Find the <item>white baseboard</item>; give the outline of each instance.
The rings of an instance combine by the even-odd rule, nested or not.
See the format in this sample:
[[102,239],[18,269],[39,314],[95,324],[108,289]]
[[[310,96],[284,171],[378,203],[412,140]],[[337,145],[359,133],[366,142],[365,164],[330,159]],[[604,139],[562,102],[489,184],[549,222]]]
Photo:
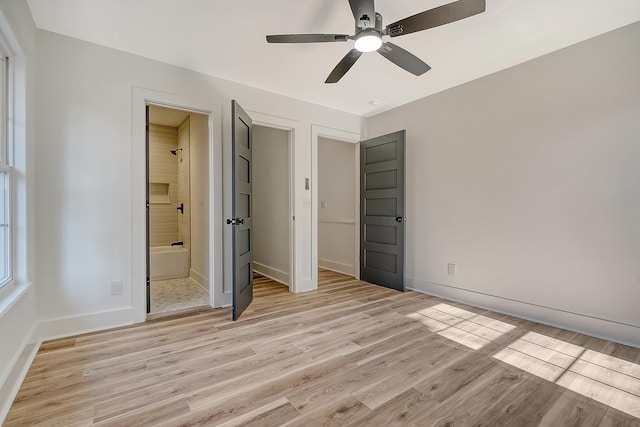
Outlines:
[[38,331],[38,324],[33,326],[20,347],[22,349],[15,355],[17,356],[8,375],[4,379],[0,386],[0,426],[4,422],[12,404],[33,361],[42,342],[39,338]]
[[254,261],[253,264],[253,269],[254,271],[289,287],[289,274],[285,272]]
[[198,272],[191,268],[190,271],[190,276],[197,284],[208,292],[209,292],[209,280],[204,276]]
[[290,289],[291,291],[297,293],[301,293],[313,291],[317,290],[317,281],[315,281],[311,278],[306,278],[308,279],[297,279],[297,281],[295,289],[291,290],[291,287]]
[[585,314],[577,313],[503,297],[468,290],[452,286],[414,279],[407,279],[407,289],[459,302],[540,323],[608,340],[635,347],[640,347],[640,326],[627,324],[613,320],[599,318]]
[[127,308],[89,314],[63,318],[41,321],[39,327],[40,335],[43,341],[46,340],[60,338],[123,326],[134,324],[134,311],[132,307]]
[[318,267],[332,271],[352,276],[355,276],[355,268],[353,265],[345,264],[325,259],[318,259]]
[[232,306],[233,302],[233,297],[232,292],[224,292],[223,295],[223,303],[222,307],[228,307]]

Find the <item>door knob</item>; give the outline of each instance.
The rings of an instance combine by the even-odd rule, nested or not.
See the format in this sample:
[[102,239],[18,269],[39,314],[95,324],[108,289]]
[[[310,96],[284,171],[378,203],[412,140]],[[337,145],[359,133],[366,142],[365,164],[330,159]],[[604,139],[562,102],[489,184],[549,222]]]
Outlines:
[[244,219],[242,218],[237,218],[233,219],[227,219],[226,222],[229,225],[235,225],[244,224]]

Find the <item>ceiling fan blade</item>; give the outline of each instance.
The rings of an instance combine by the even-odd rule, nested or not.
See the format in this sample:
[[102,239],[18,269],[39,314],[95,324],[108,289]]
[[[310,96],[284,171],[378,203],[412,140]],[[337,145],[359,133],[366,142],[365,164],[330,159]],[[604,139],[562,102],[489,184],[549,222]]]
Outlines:
[[291,34],[287,35],[267,35],[266,39],[268,43],[310,43],[333,42],[345,42],[349,39],[349,35],[343,34]]
[[363,53],[355,49],[352,49],[336,66],[328,77],[325,83],[337,83],[350,69],[360,57]]
[[431,69],[431,67],[416,56],[394,44],[389,42],[387,42],[377,51],[383,56],[390,61],[398,66],[411,73],[418,76],[423,74]]
[[[356,22],[356,26],[362,28],[367,28],[375,26],[375,13],[374,0],[349,0],[350,6]],[[368,18],[363,20],[365,16]]]
[[386,31],[391,37],[395,37],[416,32],[454,22],[480,13],[484,12],[486,8],[486,0],[459,0],[412,16],[401,20],[391,24],[386,27]]

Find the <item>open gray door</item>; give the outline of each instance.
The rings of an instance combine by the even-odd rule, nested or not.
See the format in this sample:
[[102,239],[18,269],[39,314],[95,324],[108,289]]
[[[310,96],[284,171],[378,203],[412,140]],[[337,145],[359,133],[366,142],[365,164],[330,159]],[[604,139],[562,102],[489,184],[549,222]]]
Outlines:
[[145,106],[146,111],[145,142],[146,146],[145,150],[146,178],[146,221],[146,313],[149,314],[151,310],[150,271],[150,202],[149,177],[150,173],[149,164],[149,146],[150,142],[149,137],[150,128],[149,121],[149,105]]
[[233,267],[233,320],[237,320],[242,313],[249,305],[253,299],[252,272],[252,179],[251,171],[252,151],[252,120],[234,99],[232,105],[232,218],[227,220],[227,224],[233,227],[232,235]]
[[402,291],[405,291],[404,276],[405,204],[405,176],[404,172],[405,156],[405,130],[360,142],[360,213],[361,217],[360,242],[360,280]]

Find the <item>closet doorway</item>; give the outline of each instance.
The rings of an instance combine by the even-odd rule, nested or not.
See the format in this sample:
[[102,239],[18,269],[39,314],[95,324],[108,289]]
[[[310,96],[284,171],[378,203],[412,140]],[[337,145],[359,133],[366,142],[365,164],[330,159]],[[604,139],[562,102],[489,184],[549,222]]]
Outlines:
[[[292,131],[254,124],[252,128],[252,172],[253,258],[254,278],[259,281],[261,276],[270,278],[291,289],[292,282],[292,226],[293,218],[292,211],[291,178],[292,162],[291,158]],[[255,296],[260,298],[259,286]]]
[[359,248],[357,244],[359,237],[359,192],[357,175],[358,171],[358,157],[359,144],[351,143],[325,137],[319,137],[317,146],[318,176],[318,268],[334,271],[358,278],[359,260]]

